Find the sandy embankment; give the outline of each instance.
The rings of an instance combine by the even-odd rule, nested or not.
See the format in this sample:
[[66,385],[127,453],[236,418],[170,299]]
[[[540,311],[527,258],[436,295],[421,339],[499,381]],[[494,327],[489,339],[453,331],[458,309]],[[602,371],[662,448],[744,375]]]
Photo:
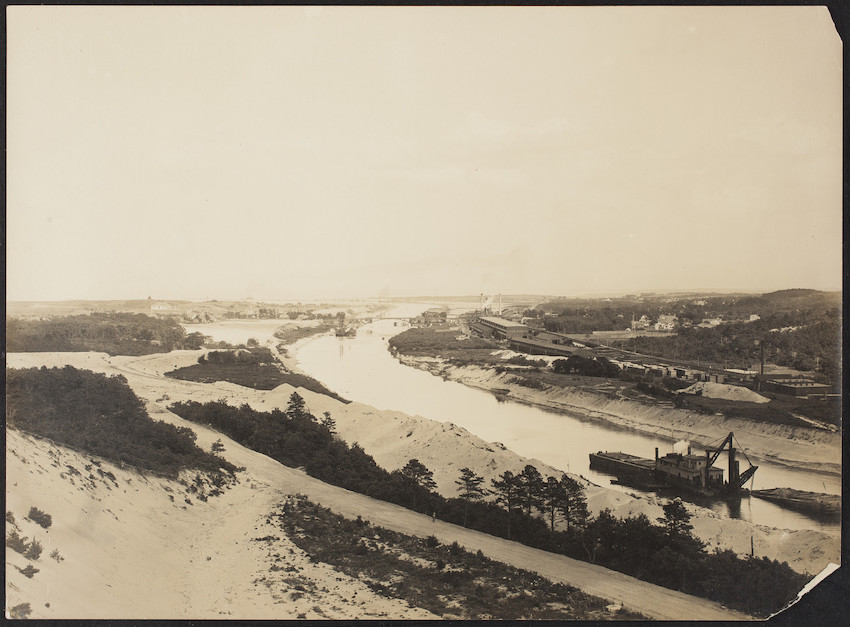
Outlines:
[[[188,618],[426,619],[434,616],[397,600],[378,597],[364,583],[308,559],[275,527],[265,521],[269,511],[289,494],[298,493],[347,517],[363,515],[379,526],[422,537],[433,534],[442,543],[458,542],[467,549],[572,586],[656,619],[740,620],[749,618],[711,602],[643,582],[619,573],[439,521],[415,512],[323,483],[222,437],[226,458],[249,469],[241,474],[242,484],[209,501],[181,504],[180,498],[190,498],[179,482],[153,479],[10,430],[9,447],[15,459],[9,466],[17,480],[10,487],[9,507],[22,511],[32,503],[50,513],[54,521],[49,531],[37,529],[34,522],[16,517],[21,533],[38,537],[51,550],[61,550],[62,561],[35,560],[39,570],[30,580],[17,570],[26,562],[19,554],[7,555],[7,612],[26,603],[32,618]],[[97,463],[105,470],[103,481],[74,474],[70,469]],[[210,445],[220,434],[194,424],[201,445]],[[178,425],[185,422],[165,411],[160,417]]]
[[[531,462],[545,475],[560,475],[561,471],[540,462],[522,457],[496,444],[486,442],[460,427],[394,411],[382,411],[360,403],[345,404],[329,397],[298,388],[310,411],[317,416],[330,410],[341,437],[349,443],[358,442],[382,467],[392,470],[402,467],[409,459],[416,458],[433,471],[438,490],[445,496],[457,496],[456,480],[462,467],[469,467],[489,481],[505,470],[518,471]],[[177,351],[172,353],[139,357],[109,357],[105,354],[83,353],[44,353],[8,354],[8,367],[73,365],[112,375],[124,374],[137,395],[147,401],[148,411],[156,419],[179,420],[165,409],[169,404],[178,400],[213,401],[225,398],[232,405],[247,403],[258,410],[285,409],[294,389],[286,384],[270,391],[259,391],[227,383],[202,384],[165,378],[162,373],[196,362],[200,351]],[[749,554],[751,534],[757,554],[787,562],[799,572],[817,573],[830,562],[839,563],[841,542],[838,536],[813,530],[778,530],[738,520],[722,519],[709,510],[689,505],[696,533],[712,547],[727,548],[741,554]],[[594,514],[608,507],[617,517],[645,513],[652,520],[662,515],[661,505],[654,497],[636,498],[609,488],[590,485],[587,491],[589,507]]]
[[[6,610],[28,602],[32,612],[28,618],[95,619],[133,618],[138,619],[416,619],[435,618],[430,612],[374,594],[367,585],[324,564],[313,562],[265,518],[284,496],[269,480],[240,472],[240,483],[203,503],[178,482],[136,472],[7,429],[7,511],[13,512],[20,535],[40,541],[45,550],[34,563],[8,548],[6,552]],[[53,524],[47,530],[24,518],[32,505],[51,515]],[[200,446],[208,448],[216,434],[198,428]],[[115,481],[89,473],[96,469],[91,460],[99,461],[101,470],[112,473]],[[29,563],[40,571],[28,579],[19,570]],[[238,447],[232,446],[226,457],[239,464]],[[275,542],[253,542],[253,538],[278,536]],[[62,560],[49,557],[55,549]]]
[[513,375],[475,366],[457,367],[431,359],[400,356],[402,363],[463,384],[484,389],[503,388],[509,389],[512,400],[556,410],[562,410],[591,419],[605,421],[648,433],[658,434],[691,441],[696,447],[720,440],[731,431],[746,439],[747,455],[755,460],[761,459],[784,465],[841,475],[841,434],[825,430],[806,427],[759,423],[716,415],[706,415],[679,409],[652,406],[620,398],[613,398],[576,389],[549,387],[543,390],[535,390],[510,382]]

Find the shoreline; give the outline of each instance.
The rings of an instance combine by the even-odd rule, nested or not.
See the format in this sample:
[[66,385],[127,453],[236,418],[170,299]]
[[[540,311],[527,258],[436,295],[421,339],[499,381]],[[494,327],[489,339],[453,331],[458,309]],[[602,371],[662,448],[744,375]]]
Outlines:
[[[684,410],[652,406],[625,399],[611,399],[583,390],[572,390],[568,388],[539,390],[524,387],[505,380],[511,374],[477,366],[456,366],[442,362],[439,358],[398,354],[394,356],[401,364],[422,370],[440,378],[492,393],[504,388],[511,391],[505,396],[506,402],[515,402],[570,416],[574,418],[650,435],[670,437],[673,441],[686,439],[696,446],[701,446],[725,436],[730,431],[743,433],[759,446],[750,446],[746,452],[751,458],[794,469],[814,473],[823,473],[836,477],[842,476],[840,433],[823,432],[819,430],[751,422],[740,419],[716,416],[698,416]],[[788,435],[800,435],[804,430],[809,432],[799,440],[792,440]],[[615,405],[619,412],[609,410],[609,405]],[[824,457],[835,461],[823,461]]]

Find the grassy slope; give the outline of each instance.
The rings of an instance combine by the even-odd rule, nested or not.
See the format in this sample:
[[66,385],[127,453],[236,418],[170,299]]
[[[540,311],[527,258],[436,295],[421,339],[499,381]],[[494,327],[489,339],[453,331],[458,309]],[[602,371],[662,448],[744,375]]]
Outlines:
[[306,375],[288,372],[283,372],[275,366],[270,364],[197,364],[165,373],[165,376],[182,380],[210,383],[218,381],[224,381],[260,390],[270,390],[282,384],[288,384],[294,387],[300,387],[317,393],[326,395],[346,403],[350,402],[328,389],[316,380]]
[[271,517],[297,545],[315,560],[328,563],[349,575],[361,578],[376,592],[391,598],[399,598],[448,619],[547,620],[606,620],[615,619],[636,620],[644,617],[636,613],[606,609],[608,602],[566,585],[553,583],[533,573],[515,568],[466,551],[456,543],[450,546],[442,545],[434,537],[422,539],[373,526],[362,520],[352,521],[303,499],[295,498],[288,501]]

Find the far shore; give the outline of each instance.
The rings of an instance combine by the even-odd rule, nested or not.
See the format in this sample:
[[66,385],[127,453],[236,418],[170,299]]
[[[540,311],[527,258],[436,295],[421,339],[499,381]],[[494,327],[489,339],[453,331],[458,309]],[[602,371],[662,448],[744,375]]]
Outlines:
[[537,390],[510,383],[507,377],[491,369],[474,366],[455,366],[434,358],[396,355],[401,363],[429,372],[436,376],[489,392],[508,390],[507,402],[516,402],[570,415],[584,420],[600,422],[653,435],[669,436],[673,440],[687,439],[698,447],[714,441],[732,431],[747,434],[748,442],[747,452],[750,457],[793,468],[803,468],[836,476],[842,475],[841,456],[841,436],[837,433],[826,432],[812,428],[770,425],[719,416],[699,416],[685,410],[657,407],[625,399],[610,399],[584,390],[558,389]]

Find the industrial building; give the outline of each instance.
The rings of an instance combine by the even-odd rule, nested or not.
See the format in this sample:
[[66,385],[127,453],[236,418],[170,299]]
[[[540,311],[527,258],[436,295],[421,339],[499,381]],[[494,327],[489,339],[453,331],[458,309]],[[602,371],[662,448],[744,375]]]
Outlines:
[[542,341],[536,338],[525,338],[513,337],[508,340],[510,349],[521,352],[533,355],[558,356],[568,356],[573,354],[580,350],[580,348],[561,345],[556,345],[552,342]]
[[478,336],[491,339],[503,340],[513,338],[522,337],[529,331],[527,326],[516,322],[496,317],[487,317],[480,317],[470,325],[471,331]]
[[827,396],[831,389],[829,385],[818,383],[811,378],[798,376],[786,375],[760,375],[755,377],[755,387],[758,391],[792,396],[796,397]]
[[534,355],[559,356],[569,356],[580,350],[567,335],[529,328],[523,337],[513,337],[509,339],[509,347],[513,350]]

